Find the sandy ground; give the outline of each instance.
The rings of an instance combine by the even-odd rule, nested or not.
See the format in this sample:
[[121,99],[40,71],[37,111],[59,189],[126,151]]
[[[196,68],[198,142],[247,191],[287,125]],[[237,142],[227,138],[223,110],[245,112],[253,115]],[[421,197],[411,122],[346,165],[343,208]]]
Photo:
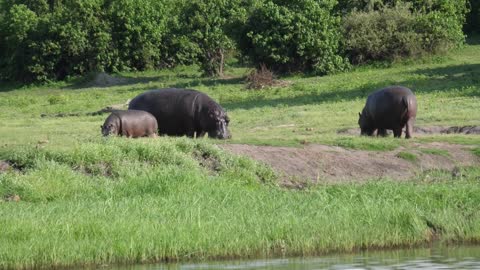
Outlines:
[[[458,171],[458,167],[471,166],[480,166],[480,159],[471,152],[472,146],[458,145],[443,143],[429,143],[427,144],[417,144],[408,149],[402,147],[392,151],[381,152],[346,149],[338,147],[321,145],[306,145],[300,148],[288,147],[259,146],[239,144],[227,144],[220,146],[236,154],[245,155],[269,165],[276,171],[280,173],[282,180],[282,184],[286,186],[299,187],[313,183],[330,182],[340,182],[365,181],[371,179],[389,178],[396,180],[404,180],[411,179],[420,173],[430,170],[439,169],[450,171],[454,174]],[[448,156],[424,153],[421,149],[439,149],[448,151]],[[414,162],[398,157],[398,152],[406,152],[414,154],[418,157]]]

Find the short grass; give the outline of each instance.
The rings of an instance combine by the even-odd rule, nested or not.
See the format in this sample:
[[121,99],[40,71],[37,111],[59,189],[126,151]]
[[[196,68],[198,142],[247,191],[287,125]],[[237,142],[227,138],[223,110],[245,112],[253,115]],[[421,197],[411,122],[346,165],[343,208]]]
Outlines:
[[[402,84],[415,90],[419,104],[417,125],[480,125],[480,45],[468,45],[462,49],[442,57],[394,64],[388,67],[362,67],[346,73],[322,77],[292,76],[280,79],[291,81],[290,86],[256,91],[244,89],[244,78],[249,70],[230,63],[225,79],[202,78],[196,67],[178,67],[173,70],[118,74],[129,79],[124,84],[108,87],[87,87],[80,79],[43,85],[0,84],[0,160],[10,160],[16,169],[0,174],[0,268],[28,268],[113,263],[257,256],[282,254],[297,255],[331,251],[349,251],[364,248],[423,244],[438,236],[445,241],[480,241],[480,192],[478,167],[463,169],[462,178],[452,178],[451,172],[431,171],[409,181],[398,183],[387,179],[360,184],[320,185],[301,190],[288,190],[277,186],[274,171],[249,159],[233,156],[220,150],[215,144],[230,143],[245,143],[267,145],[298,146],[306,142],[377,151],[389,151],[401,146],[411,150],[413,143],[445,142],[480,146],[480,136],[454,135],[423,136],[411,140],[388,138],[368,138],[355,135],[341,135],[336,131],[357,127],[357,115],[371,91],[392,84]],[[161,87],[188,87],[206,92],[226,108],[231,118],[232,140],[220,141],[205,139],[168,138],[131,140],[120,138],[100,138],[100,127],[107,115],[86,115],[109,105],[124,103],[143,91]],[[58,113],[79,113],[74,117],[52,117]],[[9,201],[15,195],[20,196],[20,202]]]
[[421,151],[421,152],[426,154],[442,156],[446,157],[450,157],[451,156],[448,150],[432,148],[424,148],[419,150]]
[[397,157],[411,162],[414,162],[418,160],[418,156],[415,154],[410,152],[402,151],[396,154]]
[[[397,84],[412,88],[417,96],[419,106],[416,126],[439,126],[480,125],[480,45],[469,45],[445,56],[413,62],[398,63],[386,68],[374,67],[360,67],[350,72],[322,77],[294,76],[279,78],[291,82],[289,86],[258,90],[245,90],[244,80],[249,68],[244,68],[231,64],[224,79],[202,78],[196,67],[180,67],[170,70],[119,74],[129,79],[121,85],[106,87],[83,87],[87,84],[75,80],[38,86],[21,86],[9,84],[0,84],[0,120],[2,124],[0,135],[5,143],[35,142],[50,136],[58,144],[70,145],[80,138],[99,136],[99,126],[107,116],[84,116],[59,119],[52,117],[39,118],[41,114],[72,113],[83,114],[96,111],[109,105],[124,103],[138,94],[150,89],[166,87],[187,87],[206,92],[226,108],[231,118],[232,143],[244,143],[266,145],[300,146],[302,141],[374,150],[395,148],[405,143],[400,140],[383,139],[365,140],[357,136],[336,134],[338,130],[358,127],[358,113],[362,108],[369,93],[385,86]],[[457,135],[443,136],[432,135],[414,139],[413,142],[444,141],[459,143],[480,144],[479,136],[461,136]]]

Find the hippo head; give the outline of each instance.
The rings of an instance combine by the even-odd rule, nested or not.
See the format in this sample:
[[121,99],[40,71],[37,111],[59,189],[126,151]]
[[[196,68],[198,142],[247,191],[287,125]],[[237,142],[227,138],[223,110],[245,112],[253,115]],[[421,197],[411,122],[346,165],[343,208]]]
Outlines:
[[371,125],[370,121],[367,119],[366,114],[364,111],[361,113],[359,113],[359,118],[358,123],[360,127],[361,131],[361,135],[372,136],[375,130]]
[[231,138],[231,134],[228,127],[230,120],[228,116],[224,110],[220,107],[217,107],[208,111],[207,116],[205,120],[206,126],[207,124],[206,131],[208,132],[208,136],[213,138],[222,139],[227,139]]
[[101,125],[101,131],[103,136],[108,136],[112,134],[116,134],[118,133],[117,128],[114,124],[111,123],[107,124]]

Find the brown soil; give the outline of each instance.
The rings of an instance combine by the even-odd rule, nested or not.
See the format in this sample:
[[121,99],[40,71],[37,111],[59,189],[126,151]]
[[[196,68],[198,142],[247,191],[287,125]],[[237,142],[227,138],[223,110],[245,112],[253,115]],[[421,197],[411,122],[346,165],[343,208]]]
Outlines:
[[3,172],[10,171],[8,170],[13,169],[9,162],[2,160],[0,160],[0,173]]
[[[425,171],[438,169],[451,171],[454,175],[459,167],[480,165],[480,159],[471,152],[471,146],[457,145],[442,143],[430,143],[428,144],[417,144],[407,149],[401,148],[388,152],[382,152],[355,150],[323,145],[306,145],[302,148],[262,146],[235,144],[222,145],[223,148],[236,154],[245,155],[269,165],[282,176],[282,184],[286,186],[299,187],[314,183],[329,182],[342,182],[363,181],[371,179],[389,178],[396,180],[405,180],[410,179]],[[438,149],[448,151],[448,156],[424,153],[421,149]],[[398,152],[406,152],[414,154],[417,158],[414,162],[398,157]]]

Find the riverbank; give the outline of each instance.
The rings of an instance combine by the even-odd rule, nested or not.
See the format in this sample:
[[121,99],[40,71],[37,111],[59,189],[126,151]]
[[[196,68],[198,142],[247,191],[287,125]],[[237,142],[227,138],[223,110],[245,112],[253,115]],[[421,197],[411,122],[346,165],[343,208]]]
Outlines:
[[480,242],[480,192],[478,167],[462,170],[462,177],[456,177],[447,172],[429,172],[434,177],[398,182],[385,179],[358,183],[318,185],[299,190],[282,188],[275,181],[275,173],[270,169],[247,158],[234,156],[203,140],[175,139],[161,138],[157,140],[125,140],[121,139],[97,140],[68,149],[58,150],[31,147],[11,149],[2,148],[2,158],[8,157],[13,166],[7,173],[0,174],[0,194],[10,194],[0,202],[0,268],[42,268],[120,263],[138,263],[179,260],[195,260],[283,255],[306,255],[338,251],[420,245],[435,240],[454,242]]

